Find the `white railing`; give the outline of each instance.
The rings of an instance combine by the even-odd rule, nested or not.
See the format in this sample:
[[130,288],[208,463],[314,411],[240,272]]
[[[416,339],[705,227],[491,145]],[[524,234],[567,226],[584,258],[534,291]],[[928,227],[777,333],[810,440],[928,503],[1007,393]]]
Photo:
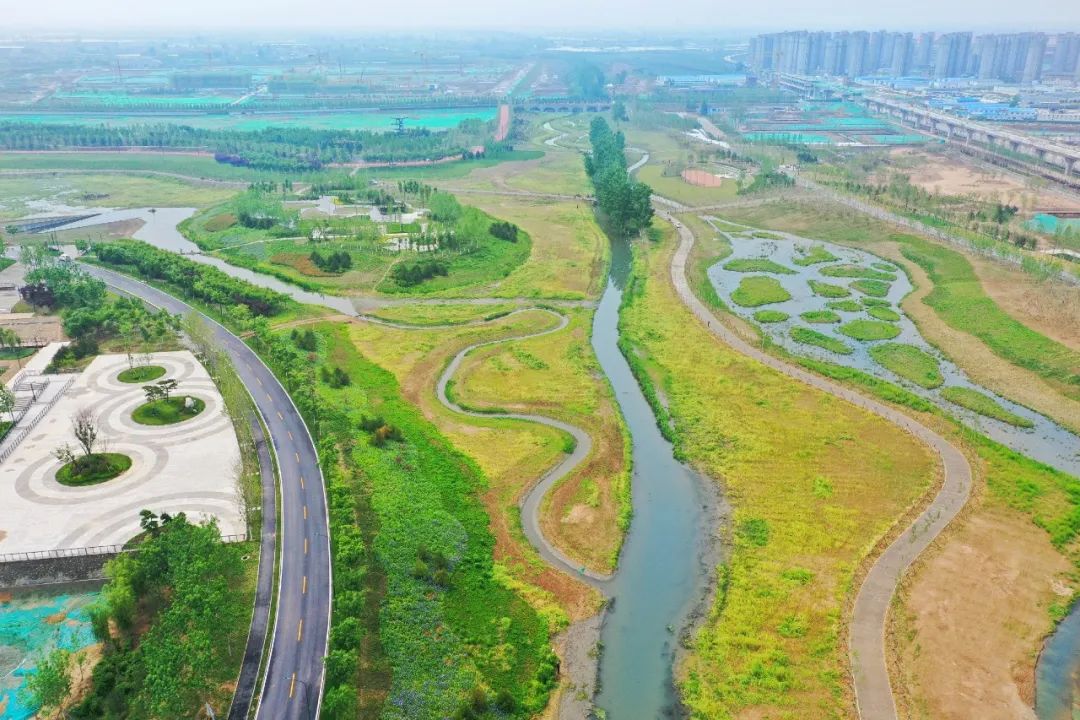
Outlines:
[[[89,557],[107,555],[114,555],[124,552],[131,552],[139,550],[138,546],[128,547],[124,545],[109,545],[75,548],[56,549],[0,554],[0,564],[15,562],[22,562],[35,560],[58,559],[77,557]],[[248,539],[246,534],[222,535],[221,540],[225,544],[243,542]]]
[[74,381],[75,376],[71,375],[65,380],[62,388],[54,394],[41,411],[25,425],[17,428],[18,424],[33,407],[33,403],[26,407],[18,417],[9,433],[10,437],[5,436],[1,442],[6,442],[6,446],[0,453],[0,463],[4,462],[14,451],[18,446],[63,395]]

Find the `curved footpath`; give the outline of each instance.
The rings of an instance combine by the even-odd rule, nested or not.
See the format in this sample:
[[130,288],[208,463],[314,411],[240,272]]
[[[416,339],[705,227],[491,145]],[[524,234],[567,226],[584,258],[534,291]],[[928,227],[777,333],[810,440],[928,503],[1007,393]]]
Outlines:
[[[575,448],[533,484],[522,497],[519,503],[524,534],[543,559],[551,565],[596,587],[601,586],[613,576],[592,571],[570,559],[544,536],[540,523],[540,510],[545,493],[587,458],[592,448],[592,439],[582,428],[563,421],[536,414],[480,412],[465,409],[448,397],[447,388],[467,355],[479,348],[550,335],[562,331],[569,323],[568,317],[549,308],[527,307],[513,311],[509,316],[532,310],[544,312],[558,319],[556,326],[540,331],[475,343],[460,350],[447,365],[437,380],[436,397],[443,406],[455,413],[471,417],[510,419],[536,423],[558,429],[571,435],[575,441]],[[359,316],[364,321],[404,330],[424,330],[456,328],[488,324],[495,321],[481,320],[455,324],[421,326],[391,322],[367,316]]]
[[888,609],[900,578],[913,561],[940,533],[964,506],[970,494],[972,478],[970,466],[957,448],[932,430],[897,410],[838,384],[783,361],[751,345],[726,328],[692,292],[686,277],[686,265],[695,240],[692,232],[669,214],[661,211],[658,215],[676,226],[681,241],[672,259],[670,270],[672,282],[681,300],[714,335],[733,349],[788,376],[868,410],[907,431],[935,450],[943,460],[944,478],[940,491],[914,522],[897,537],[871,566],[856,597],[849,638],[853,679],[859,716],[864,720],[896,720],[897,713],[890,683],[885,654],[885,629]]
[[[176,314],[197,314],[206,322],[219,346],[227,353],[267,427],[278,462],[280,485],[276,488],[272,473],[262,472],[263,495],[278,494],[281,538],[276,619],[256,716],[257,720],[305,720],[318,717],[324,677],[323,662],[327,649],[332,591],[327,508],[324,484],[315,447],[304,421],[284,388],[253,351],[230,331],[177,298],[125,275],[91,265],[81,265],[90,274],[104,281],[115,290]],[[274,559],[274,548],[264,526],[256,607],[270,603],[272,573],[262,571],[262,564]],[[260,653],[250,653],[250,639],[240,680],[253,683]]]

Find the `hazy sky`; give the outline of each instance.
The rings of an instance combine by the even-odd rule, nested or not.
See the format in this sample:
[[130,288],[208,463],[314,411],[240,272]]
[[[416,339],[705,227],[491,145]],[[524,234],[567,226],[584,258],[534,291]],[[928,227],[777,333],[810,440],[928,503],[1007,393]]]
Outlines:
[[155,26],[166,30],[195,29],[210,32],[225,29],[327,29],[340,31],[385,28],[477,27],[505,27],[526,31],[558,28],[611,29],[654,27],[692,32],[710,29],[877,29],[1027,29],[1080,31],[1080,0],[858,0],[535,0],[402,0],[375,2],[368,0],[143,0],[0,0],[0,35],[15,28],[114,29]]

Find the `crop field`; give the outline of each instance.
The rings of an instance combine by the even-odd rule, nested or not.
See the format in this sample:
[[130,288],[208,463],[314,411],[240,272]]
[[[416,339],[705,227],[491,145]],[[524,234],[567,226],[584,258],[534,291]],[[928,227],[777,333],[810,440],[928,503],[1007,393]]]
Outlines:
[[679,684],[692,713],[705,717],[811,715],[843,715],[849,710],[845,677],[848,662],[842,636],[842,614],[851,594],[853,573],[871,546],[907,508],[929,488],[937,471],[932,455],[909,436],[877,418],[777,374],[728,350],[696,323],[668,285],[668,264],[674,243],[667,228],[661,246],[637,245],[635,292],[622,314],[626,335],[666,397],[675,422],[677,451],[722,484],[734,510],[735,543],[730,560],[720,568],[719,594],[679,673]]

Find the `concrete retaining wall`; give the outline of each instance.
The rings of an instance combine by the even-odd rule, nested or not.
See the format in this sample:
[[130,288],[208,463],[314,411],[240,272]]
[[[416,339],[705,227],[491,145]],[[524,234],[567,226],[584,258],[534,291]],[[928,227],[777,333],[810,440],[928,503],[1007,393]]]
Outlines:
[[103,570],[104,564],[116,554],[102,554],[98,555],[40,559],[0,563],[0,589],[32,587],[52,584],[84,581],[104,578]]

